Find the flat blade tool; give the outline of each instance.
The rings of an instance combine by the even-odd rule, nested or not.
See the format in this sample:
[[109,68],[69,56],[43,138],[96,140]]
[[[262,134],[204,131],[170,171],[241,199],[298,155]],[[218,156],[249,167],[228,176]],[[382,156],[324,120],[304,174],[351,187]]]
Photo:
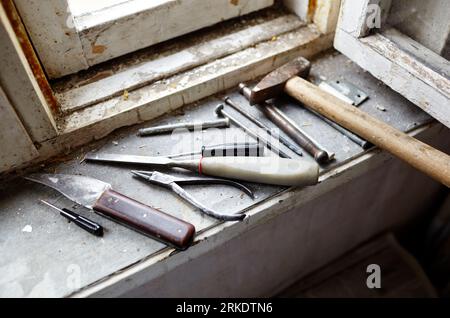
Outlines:
[[56,174],[37,174],[26,175],[25,179],[47,186],[54,189],[76,203],[81,205],[113,220],[164,243],[179,249],[186,249],[193,240],[195,229],[193,225],[163,212],[143,204],[135,200],[125,196],[113,190],[110,184],[104,182],[94,178],[78,175]]

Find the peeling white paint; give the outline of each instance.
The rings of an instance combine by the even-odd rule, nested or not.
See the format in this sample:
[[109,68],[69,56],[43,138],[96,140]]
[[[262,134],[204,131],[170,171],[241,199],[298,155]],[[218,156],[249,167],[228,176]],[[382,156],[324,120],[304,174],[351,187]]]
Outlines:
[[135,66],[130,67],[110,76],[72,89],[56,95],[64,112],[68,112],[94,104],[119,95],[125,90],[130,91],[176,74],[233,54],[264,41],[270,40],[275,35],[279,35],[299,28],[305,25],[298,18],[292,15],[286,15],[279,18],[253,26],[247,27],[240,31],[234,31],[229,34],[220,36],[206,42],[195,43],[183,51],[167,52],[161,55],[157,53],[146,61]]

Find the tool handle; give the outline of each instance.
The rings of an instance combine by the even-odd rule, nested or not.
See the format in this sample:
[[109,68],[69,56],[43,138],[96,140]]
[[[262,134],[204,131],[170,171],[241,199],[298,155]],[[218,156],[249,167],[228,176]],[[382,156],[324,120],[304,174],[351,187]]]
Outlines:
[[200,160],[199,167],[199,172],[208,175],[241,180],[259,183],[288,186],[303,186],[316,184],[318,181],[318,166],[315,162],[304,160],[294,159],[296,160],[276,157],[205,157]]
[[450,187],[450,156],[404,133],[373,117],[353,106],[344,102],[307,81],[299,77],[295,77],[287,81],[285,88],[286,93],[303,103],[305,106],[314,110],[372,143],[377,146],[389,152],[448,187]]
[[97,201],[92,209],[118,222],[164,243],[179,249],[186,249],[192,241],[195,233],[195,229],[193,225],[155,209],[141,203],[112,190],[106,190]]
[[62,208],[60,214],[81,228],[90,233],[97,236],[103,236],[103,227],[97,223],[86,218],[66,208]]
[[223,144],[211,146],[202,146],[202,152],[202,157],[230,156],[264,156],[264,145],[260,143],[229,143],[227,144]]

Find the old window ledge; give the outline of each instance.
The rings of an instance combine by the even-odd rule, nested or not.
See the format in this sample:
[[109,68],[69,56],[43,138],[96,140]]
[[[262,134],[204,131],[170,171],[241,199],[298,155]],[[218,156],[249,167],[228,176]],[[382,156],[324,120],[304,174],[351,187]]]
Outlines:
[[302,55],[309,58],[331,47],[334,33],[322,34],[316,25],[303,23],[299,17],[288,13],[268,10],[263,16],[257,14],[235,21],[224,22],[220,28],[212,28],[189,35],[129,56],[120,62],[108,63],[82,75],[76,75],[62,80],[54,84],[56,96],[61,105],[62,115],[57,124],[58,136],[40,143],[40,161],[45,160],[57,153],[67,152],[79,146],[102,138],[118,128],[144,122],[236,85],[240,82],[256,78],[283,64],[295,56]]
[[[242,235],[256,231],[265,225],[282,219],[289,213],[291,218],[303,220],[309,212],[300,209],[309,203],[324,200],[329,193],[379,167],[394,161],[390,155],[376,148],[364,151],[291,100],[280,100],[280,106],[297,122],[304,124],[304,129],[326,147],[336,152],[336,161],[321,170],[320,183],[311,187],[286,189],[255,184],[250,185],[258,197],[254,201],[227,187],[189,187],[189,191],[203,202],[230,213],[237,210],[245,210],[248,216],[243,222],[224,223],[205,217],[164,189],[143,184],[129,175],[129,167],[80,163],[83,150],[73,153],[71,159],[64,158],[62,163],[49,164],[43,171],[63,173],[78,173],[98,178],[111,183],[116,190],[193,223],[198,231],[195,242],[188,250],[178,253],[158,242],[91,213],[92,218],[103,224],[108,231],[103,241],[64,224],[57,214],[36,203],[40,199],[48,199],[62,205],[70,205],[70,201],[50,189],[19,180],[3,191],[4,196],[0,203],[0,231],[5,239],[3,257],[0,263],[0,273],[3,278],[0,289],[17,292],[17,296],[37,295],[53,297],[64,296],[77,297],[94,296],[147,295],[159,296],[176,287],[177,295],[207,283],[197,276],[199,286],[187,286],[189,279],[176,283],[165,282],[166,277],[181,266],[193,270],[193,263],[233,241],[240,241]],[[433,124],[428,115],[366,73],[343,56],[331,51],[313,60],[312,77],[343,78],[356,84],[370,95],[370,99],[360,106],[367,112],[414,136],[433,141],[439,135],[444,137],[442,126]],[[171,136],[155,136],[145,140],[135,136],[136,130],[148,123],[115,131],[109,137],[92,144],[98,151],[154,155],[169,153],[172,149]],[[316,231],[331,231],[340,238],[345,237],[354,244],[383,229],[383,211],[359,210],[355,217],[348,216],[345,210],[329,209],[325,217],[331,221],[339,219],[346,225],[347,231],[319,227]],[[157,120],[156,124],[192,119],[211,119],[214,107],[222,96],[211,96],[194,105],[185,108],[182,113],[169,114]],[[356,240],[352,229],[358,226],[358,216],[371,214],[367,219],[374,220]],[[236,274],[221,267],[211,269],[211,273],[221,272],[222,283],[207,285],[221,289],[226,284],[227,276]],[[313,249],[317,233],[304,231],[309,244],[299,246],[302,250]],[[212,142],[221,142],[223,131],[200,132]],[[265,239],[264,248],[276,243],[270,236],[285,229],[273,227]],[[244,138],[246,134],[234,127],[227,129],[227,136]],[[223,93],[243,104],[244,100],[234,88]],[[28,233],[20,231],[27,224],[33,227],[33,231]],[[250,286],[262,278],[249,277]],[[272,259],[259,259],[254,262],[273,263]],[[216,266],[226,266],[228,262],[216,262]],[[427,180],[421,180],[417,186],[422,187]],[[258,117],[257,108],[249,110]],[[389,197],[389,191],[379,189]],[[246,254],[257,252],[244,249]],[[233,255],[219,255],[225,259]],[[380,111],[378,107],[384,107],[387,111]],[[139,290],[145,284],[148,289]],[[435,189],[434,185],[425,189]]]
[[[40,196],[47,195],[59,199],[60,195],[38,186],[19,182],[6,191],[7,197],[0,201],[0,231],[15,244],[5,244],[7,250],[0,264],[0,273],[3,278],[0,287],[18,287],[14,290],[23,295],[84,297],[89,296],[117,296],[129,293],[144,284],[162,277],[168,272],[221,246],[242,234],[291,210],[296,209],[390,160],[390,155],[376,148],[364,151],[300,107],[285,107],[293,118],[305,123],[305,129],[329,148],[335,150],[337,161],[322,169],[319,184],[312,187],[287,189],[254,185],[258,198],[255,202],[238,200],[233,192],[220,188],[192,190],[195,195],[204,195],[215,200],[212,204],[223,204],[221,195],[227,198],[230,208],[244,209],[248,216],[244,222],[222,223],[202,217],[189,207],[173,199],[167,191],[144,186],[137,187],[127,170],[119,167],[100,168],[95,165],[79,164],[79,158],[48,166],[51,171],[88,174],[113,183],[116,189],[149,204],[148,197],[153,199],[152,205],[194,223],[198,231],[194,245],[184,252],[177,253],[159,243],[113,223],[108,223],[110,231],[108,240],[79,244],[88,239],[79,231],[72,231],[68,238],[66,228],[52,225],[47,232],[35,230],[27,236],[16,230],[26,223],[42,224],[41,209],[34,204]],[[219,101],[214,94],[233,87],[240,82],[257,78],[298,55],[313,59],[319,53],[331,47],[333,35],[321,33],[315,25],[306,25],[293,15],[285,14],[244,27],[236,33],[215,35],[215,41],[187,43],[182,51],[170,51],[160,56],[153,56],[142,63],[127,66],[116,73],[99,72],[94,81],[84,78],[67,79],[58,89],[57,97],[61,101],[65,115],[59,123],[59,137],[43,142],[40,149],[41,160],[52,155],[102,138],[118,128],[144,122],[206,97],[198,106],[187,108],[184,116],[199,118],[211,116],[211,107]],[[344,57],[331,52],[315,60],[312,75],[318,77],[343,77],[357,84],[369,93],[371,99],[361,106],[367,112],[414,136],[430,140],[442,133],[442,126],[432,123],[429,116],[400,96],[389,90]],[[108,143],[118,132],[107,138],[99,151],[127,151],[133,147],[142,154],[155,155],[157,150],[168,150],[166,139],[152,139],[152,144],[158,147],[140,148],[133,133],[136,127],[131,127],[118,146]],[[68,282],[69,277],[78,270],[81,263],[82,286]],[[30,265],[38,261],[47,266],[33,267],[33,275],[29,275]],[[244,102],[236,91],[228,91],[229,96]],[[177,114],[170,115],[161,121],[173,121]],[[379,111],[379,104],[386,108],[387,112]],[[156,66],[162,68],[157,72],[151,72]],[[238,134],[244,134],[235,128],[230,128]]]

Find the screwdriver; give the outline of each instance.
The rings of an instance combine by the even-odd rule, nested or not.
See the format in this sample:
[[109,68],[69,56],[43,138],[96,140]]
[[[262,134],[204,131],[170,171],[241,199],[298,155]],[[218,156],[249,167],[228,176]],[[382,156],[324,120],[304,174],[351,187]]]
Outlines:
[[260,143],[225,143],[227,144],[222,144],[210,146],[202,146],[200,151],[168,155],[167,158],[175,158],[187,156],[201,155],[203,157],[229,156],[264,156],[264,145]]
[[97,223],[86,218],[70,210],[65,208],[61,209],[55,206],[44,200],[39,201],[54,209],[60,212],[60,215],[75,223],[79,227],[92,234],[99,237],[103,236],[103,227]]

